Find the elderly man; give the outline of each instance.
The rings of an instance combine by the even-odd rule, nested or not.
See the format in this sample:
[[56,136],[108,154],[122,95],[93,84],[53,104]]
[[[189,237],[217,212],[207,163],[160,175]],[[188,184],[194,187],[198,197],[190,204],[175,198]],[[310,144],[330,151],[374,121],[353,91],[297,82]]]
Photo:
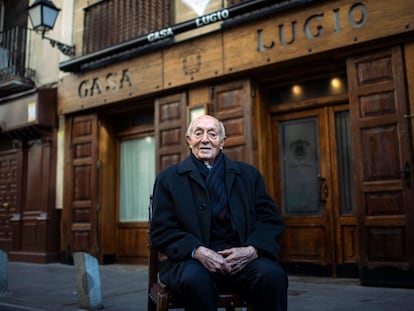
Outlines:
[[226,139],[223,123],[209,115],[203,115],[192,121],[187,130],[186,139],[191,151],[189,156],[181,162],[164,170],[158,175],[154,185],[153,200],[154,211],[150,227],[150,241],[168,256],[167,264],[160,273],[160,280],[184,298],[185,310],[203,311],[217,310],[218,292],[228,289],[239,292],[260,311],[287,310],[287,275],[276,260],[279,253],[279,241],[285,227],[276,204],[266,192],[264,181],[257,169],[246,163],[232,160],[225,156],[222,150]]

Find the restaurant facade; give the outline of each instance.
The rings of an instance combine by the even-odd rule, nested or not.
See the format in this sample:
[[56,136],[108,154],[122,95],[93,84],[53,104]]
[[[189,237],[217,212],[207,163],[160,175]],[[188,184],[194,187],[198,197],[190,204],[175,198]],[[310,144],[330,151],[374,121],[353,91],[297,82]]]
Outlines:
[[[329,1],[229,1],[223,6],[221,1],[210,1],[211,8],[198,15],[191,15],[195,9],[187,7],[184,21],[168,19],[172,11],[178,12],[178,0],[173,7],[169,1],[152,1],[148,13],[165,22],[140,31],[142,35],[111,45],[104,42],[111,33],[122,31],[104,19],[106,10],[119,13],[118,20],[123,19],[135,9],[129,1],[99,1],[87,5],[87,1],[76,1],[74,40],[83,53],[60,63],[60,70],[67,73],[57,83],[57,113],[64,121],[64,172],[60,251],[62,261],[70,261],[74,251],[85,251],[97,257],[101,263],[118,262],[145,263],[147,258],[148,204],[154,178],[160,170],[186,157],[189,151],[184,139],[188,121],[200,114],[212,114],[225,123],[228,138],[223,150],[229,157],[255,164],[264,175],[269,193],[276,199],[286,224],[280,260],[289,272],[319,275],[359,277],[364,284],[414,286],[414,278],[413,135],[414,85],[414,8],[410,0],[388,1],[371,1],[338,0]],[[93,25],[106,35],[99,37]],[[145,10],[143,3],[136,11]],[[110,5],[119,5],[117,12]]]

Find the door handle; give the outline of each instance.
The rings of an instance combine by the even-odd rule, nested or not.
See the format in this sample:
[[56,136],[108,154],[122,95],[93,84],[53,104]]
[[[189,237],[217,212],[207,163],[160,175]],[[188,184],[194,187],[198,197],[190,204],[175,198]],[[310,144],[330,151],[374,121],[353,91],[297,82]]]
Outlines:
[[326,178],[322,177],[319,173],[318,175],[319,187],[319,199],[321,204],[326,203],[329,193],[329,191]]

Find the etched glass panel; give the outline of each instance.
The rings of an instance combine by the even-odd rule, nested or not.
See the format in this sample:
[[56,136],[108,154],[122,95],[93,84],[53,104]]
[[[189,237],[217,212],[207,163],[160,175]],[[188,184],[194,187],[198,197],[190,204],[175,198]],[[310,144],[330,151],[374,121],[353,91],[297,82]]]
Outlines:
[[307,118],[304,119],[281,122],[281,139],[282,145],[281,154],[283,205],[285,214],[290,216],[299,215],[321,215],[321,207],[319,189],[319,179],[320,165],[319,161],[320,155],[319,147],[318,118]]

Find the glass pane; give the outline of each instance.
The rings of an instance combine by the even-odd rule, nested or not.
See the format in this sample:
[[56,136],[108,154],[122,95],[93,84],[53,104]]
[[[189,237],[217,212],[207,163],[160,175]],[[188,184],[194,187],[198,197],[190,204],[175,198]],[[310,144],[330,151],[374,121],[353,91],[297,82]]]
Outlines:
[[200,1],[188,0],[182,0],[180,1],[175,1],[174,6],[174,24],[177,24],[181,22],[190,20],[209,13],[223,9],[223,1],[221,0]]
[[52,9],[46,6],[43,6],[44,10],[43,14],[44,18],[44,24],[50,28],[53,29],[55,23],[58,15],[59,11]]
[[148,221],[148,209],[149,199],[155,178],[155,141],[153,137],[147,137],[139,139],[125,141],[121,142],[120,151],[120,200],[119,207],[120,205],[119,222],[144,221]]
[[319,197],[319,184],[318,177],[320,170],[319,158],[318,123],[317,117],[297,120],[281,122],[281,132],[282,152],[281,157],[283,197],[283,204],[286,215],[317,215],[321,214],[321,209]]
[[348,89],[346,76],[335,76],[331,77],[325,77],[318,79],[301,82],[303,83],[286,85],[275,88],[269,90],[269,103],[272,105],[276,105],[285,103],[301,101],[320,97],[338,95],[347,93]]
[[349,111],[335,113],[336,134],[337,146],[338,168],[339,193],[340,209],[341,215],[355,215],[354,204],[354,198],[353,183],[352,172],[351,149],[351,144],[349,115]]

